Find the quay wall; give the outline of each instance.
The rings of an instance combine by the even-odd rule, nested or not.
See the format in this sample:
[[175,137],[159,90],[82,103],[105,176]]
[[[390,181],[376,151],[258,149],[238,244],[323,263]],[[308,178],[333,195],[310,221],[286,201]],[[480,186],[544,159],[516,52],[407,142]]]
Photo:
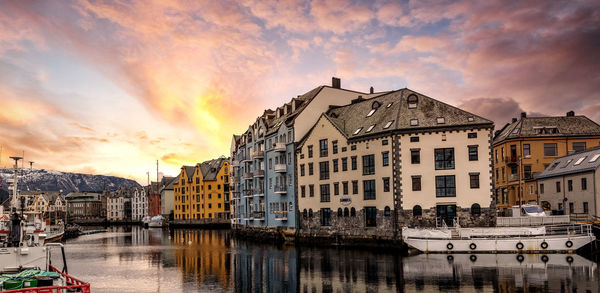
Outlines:
[[169,221],[169,226],[172,227],[201,228],[214,229],[230,228],[231,224],[230,220],[222,219],[211,219],[207,218],[205,219],[201,219],[179,220],[173,220]]

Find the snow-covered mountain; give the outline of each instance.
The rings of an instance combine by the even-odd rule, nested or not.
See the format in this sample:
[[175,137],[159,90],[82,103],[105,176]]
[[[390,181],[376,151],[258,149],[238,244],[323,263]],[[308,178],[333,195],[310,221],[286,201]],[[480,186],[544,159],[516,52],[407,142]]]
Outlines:
[[[115,190],[120,186],[140,187],[138,183],[132,180],[113,176],[95,175],[54,171],[55,170],[35,169],[22,169],[19,178],[19,189],[24,191],[28,190],[33,191],[38,189],[42,191],[58,191],[62,190],[64,195],[72,192],[101,191],[105,189],[111,190]],[[3,189],[6,190],[10,187],[6,179],[13,179],[13,169],[8,169],[0,168],[0,181]]]

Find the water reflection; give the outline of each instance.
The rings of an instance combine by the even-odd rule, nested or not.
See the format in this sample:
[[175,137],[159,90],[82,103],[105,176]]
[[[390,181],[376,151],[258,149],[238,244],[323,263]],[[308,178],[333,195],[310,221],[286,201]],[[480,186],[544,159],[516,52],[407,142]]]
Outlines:
[[84,236],[68,242],[69,269],[72,273],[92,283],[93,292],[312,292],[421,292],[444,291],[479,292],[532,292],[539,291],[562,292],[598,292],[600,276],[596,264],[580,256],[548,255],[547,259],[538,254],[520,257],[508,254],[454,255],[449,259],[447,255],[421,255],[406,257],[391,253],[332,248],[278,247],[268,244],[242,241],[231,237],[229,231],[217,230],[171,230],[144,229],[137,227],[110,228],[107,233]]

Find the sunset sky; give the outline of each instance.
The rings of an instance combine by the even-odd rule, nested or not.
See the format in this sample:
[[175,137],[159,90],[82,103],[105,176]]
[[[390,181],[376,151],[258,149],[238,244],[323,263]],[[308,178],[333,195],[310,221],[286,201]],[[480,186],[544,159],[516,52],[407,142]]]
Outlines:
[[134,179],[145,185],[147,171],[155,172],[156,159],[160,160],[161,172],[174,176],[182,164],[190,164],[229,154],[232,133],[241,133],[266,108],[274,108],[319,85],[330,84],[332,76],[340,77],[344,88],[365,91],[371,86],[380,91],[407,87],[494,120],[497,129],[524,110],[531,114],[562,115],[571,110],[600,122],[600,1],[479,1],[467,2],[433,1],[228,1],[8,1],[0,1],[0,124],[1,166],[9,166],[8,156],[25,152],[26,160],[36,162],[34,167],[87,173],[116,175]]

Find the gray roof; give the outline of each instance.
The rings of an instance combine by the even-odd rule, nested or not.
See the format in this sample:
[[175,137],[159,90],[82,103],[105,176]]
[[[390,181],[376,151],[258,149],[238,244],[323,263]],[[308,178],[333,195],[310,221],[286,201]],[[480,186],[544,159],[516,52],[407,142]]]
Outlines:
[[200,164],[200,168],[203,176],[203,180],[207,180],[212,181],[216,180],[217,175],[219,171],[223,165],[224,162],[229,160],[228,158],[222,157],[220,158],[207,161],[206,161]]
[[572,174],[586,172],[596,170],[600,165],[600,147],[596,147],[590,149],[555,159],[543,172],[536,174],[535,178],[540,179]]
[[[495,137],[493,143],[498,143],[504,140],[515,138],[534,137],[554,137],[577,136],[600,135],[600,125],[599,125],[585,116],[561,116],[557,117],[522,117],[515,122],[506,125]],[[557,131],[555,134],[550,131],[539,131],[543,128],[552,128],[556,127]]]
[[195,166],[183,166],[185,169],[188,181],[189,182],[193,181],[192,180],[192,178],[195,172]]
[[177,181],[178,177],[163,177],[161,181],[161,191],[164,190],[172,190],[174,189],[174,185]]
[[[379,96],[367,99],[356,99],[351,104],[339,107],[334,106],[326,113],[326,117],[349,139],[374,136],[385,132],[396,131],[404,131],[409,132],[466,126],[481,126],[492,127],[494,122],[408,89],[402,89],[396,91],[383,94]],[[408,108],[408,97],[415,95],[418,101],[416,108]],[[418,119],[418,125],[410,125],[413,119]],[[443,123],[438,123],[438,118],[444,118]],[[376,109],[372,115],[368,116],[372,109]],[[372,125],[372,130],[367,132]],[[360,129],[359,133],[355,132]]]

